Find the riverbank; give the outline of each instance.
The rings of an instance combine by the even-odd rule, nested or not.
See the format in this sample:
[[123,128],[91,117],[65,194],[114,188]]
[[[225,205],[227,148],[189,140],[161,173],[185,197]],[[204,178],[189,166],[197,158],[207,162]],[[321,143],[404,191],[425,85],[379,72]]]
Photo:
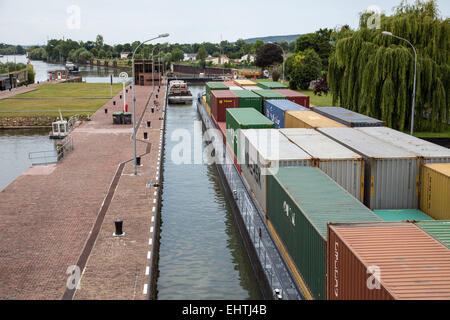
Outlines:
[[[136,87],[137,153],[141,158],[141,164],[138,168],[138,176],[134,175],[132,125],[112,125],[112,113],[121,109],[120,105],[113,106],[113,101],[121,101],[118,94],[96,111],[89,122],[84,122],[70,134],[74,143],[74,151],[60,162],[53,165],[31,167],[0,193],[0,210],[2,217],[0,228],[4,230],[0,247],[2,254],[0,266],[0,299],[146,299],[150,293],[150,267],[154,261],[154,238],[157,225],[160,202],[161,166],[161,153],[165,111],[164,100],[160,98],[163,108],[153,114],[149,110],[152,100],[152,87]],[[124,220],[125,237],[114,237],[114,220]],[[71,279],[81,279],[79,288],[66,287]],[[131,102],[131,90],[127,90],[126,100]],[[165,90],[162,86],[160,96],[165,97]],[[147,121],[151,121],[151,128],[147,128]],[[144,140],[144,132],[148,133],[148,138]]]

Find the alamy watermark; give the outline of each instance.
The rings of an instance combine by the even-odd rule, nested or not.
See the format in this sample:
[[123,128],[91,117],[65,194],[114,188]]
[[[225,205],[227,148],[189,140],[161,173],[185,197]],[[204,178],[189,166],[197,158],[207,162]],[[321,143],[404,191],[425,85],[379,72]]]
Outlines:
[[75,265],[72,265],[67,268],[66,272],[69,276],[67,280],[66,285],[69,290],[77,289],[78,291],[81,287],[80,285],[81,275],[81,271],[79,267]]
[[368,14],[372,14],[367,18],[366,24],[368,29],[381,29],[381,16],[382,12],[380,8],[379,7],[375,5],[370,5],[366,10],[367,15]]
[[77,5],[72,5],[68,7],[66,11],[69,16],[66,20],[66,25],[69,30],[77,30],[81,29],[81,8]]

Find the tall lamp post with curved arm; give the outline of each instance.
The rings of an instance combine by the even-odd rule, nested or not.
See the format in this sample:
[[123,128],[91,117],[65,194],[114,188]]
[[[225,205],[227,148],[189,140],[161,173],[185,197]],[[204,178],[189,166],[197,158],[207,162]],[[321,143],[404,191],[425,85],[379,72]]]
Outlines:
[[414,52],[415,58],[415,65],[414,76],[413,91],[412,104],[411,125],[411,135],[415,134],[414,133],[414,126],[415,106],[416,90],[417,60],[417,53],[415,48],[411,43],[411,42],[406,39],[400,37],[395,35],[390,32],[386,31],[383,31],[382,34],[386,36],[390,36],[404,41],[408,43],[412,48]]
[[[161,38],[167,37],[170,35],[167,33],[163,34],[162,34],[157,37],[147,40],[139,44],[139,46],[134,50],[132,58],[132,66],[133,84],[132,93],[133,115],[133,131],[134,153],[134,175],[137,175],[137,163],[136,142],[136,132],[135,101],[135,63],[134,61],[137,50],[144,44],[153,40],[155,40]],[[153,61],[152,64],[153,66]]]

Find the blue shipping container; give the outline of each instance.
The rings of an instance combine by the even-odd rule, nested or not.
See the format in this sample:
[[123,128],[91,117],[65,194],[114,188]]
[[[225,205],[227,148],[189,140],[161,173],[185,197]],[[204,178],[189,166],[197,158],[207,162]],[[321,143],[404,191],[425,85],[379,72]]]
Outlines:
[[285,127],[285,111],[308,111],[309,109],[299,105],[289,100],[265,100],[265,114],[268,119],[275,123],[275,128],[280,129]]

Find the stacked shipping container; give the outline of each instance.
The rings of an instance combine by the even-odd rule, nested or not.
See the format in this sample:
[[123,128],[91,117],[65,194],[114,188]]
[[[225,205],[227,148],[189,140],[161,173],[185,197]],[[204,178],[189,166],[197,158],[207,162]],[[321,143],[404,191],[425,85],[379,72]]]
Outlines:
[[209,106],[211,106],[210,95],[211,91],[214,90],[229,90],[228,86],[226,85],[222,82],[210,82],[206,83],[206,101]]
[[259,81],[258,86],[264,89],[287,89],[287,86],[278,82],[272,82],[268,81],[266,82],[260,82]]
[[237,90],[239,91],[232,90],[233,93],[239,97],[239,108],[253,108],[257,110],[258,112],[262,113],[262,97],[248,90]]
[[226,112],[225,114],[227,108],[239,108],[239,97],[231,91],[227,90],[211,90],[211,112],[213,116],[217,122],[226,122]]
[[335,141],[312,129],[283,129],[279,131],[286,136],[291,141],[308,153],[313,159],[313,166],[318,167],[362,203],[364,198],[364,160],[362,156],[354,152]]
[[333,120],[327,118],[323,116],[312,111],[287,111],[285,118],[285,128],[301,128],[312,129],[332,127],[345,127],[345,125],[339,123]]
[[267,210],[270,222],[275,228],[284,245],[287,249],[304,281],[315,299],[326,299],[326,252],[327,226],[328,222],[364,222],[381,221],[377,216],[348,193],[318,168],[304,167],[283,167],[267,177]]
[[418,209],[418,201],[419,166],[417,156],[412,153],[351,128],[320,128],[319,131],[327,136],[359,154],[365,157],[365,179],[364,202],[370,209]]
[[300,105],[307,108],[310,108],[310,97],[308,96],[292,90],[286,89],[275,89],[274,91],[286,96],[287,99]]
[[274,122],[277,129],[285,127],[285,113],[288,111],[305,111],[309,110],[289,100],[265,100],[265,114],[267,118]]
[[242,146],[245,160],[242,167],[242,173],[256,199],[264,213],[267,213],[266,205],[267,189],[267,181],[268,169],[271,168],[275,170],[280,167],[305,166],[312,166],[312,158],[304,151],[292,143],[277,130],[273,129],[243,130],[243,142]]
[[450,250],[412,223],[399,222],[389,223],[339,224],[329,224],[328,229],[328,300],[387,300],[398,299],[403,300],[450,299]]
[[230,108],[226,110],[226,119],[227,141],[234,154],[234,160],[239,170],[243,160],[241,149],[241,131],[248,129],[267,129],[274,128],[274,123],[272,122],[256,110],[252,108]]
[[435,219],[440,220],[450,220],[450,164],[448,163],[441,164],[435,163],[426,164],[421,167],[421,184],[420,209]]
[[366,116],[344,108],[338,107],[311,107],[313,111],[345,125],[349,127],[381,127],[386,124],[382,121]]

